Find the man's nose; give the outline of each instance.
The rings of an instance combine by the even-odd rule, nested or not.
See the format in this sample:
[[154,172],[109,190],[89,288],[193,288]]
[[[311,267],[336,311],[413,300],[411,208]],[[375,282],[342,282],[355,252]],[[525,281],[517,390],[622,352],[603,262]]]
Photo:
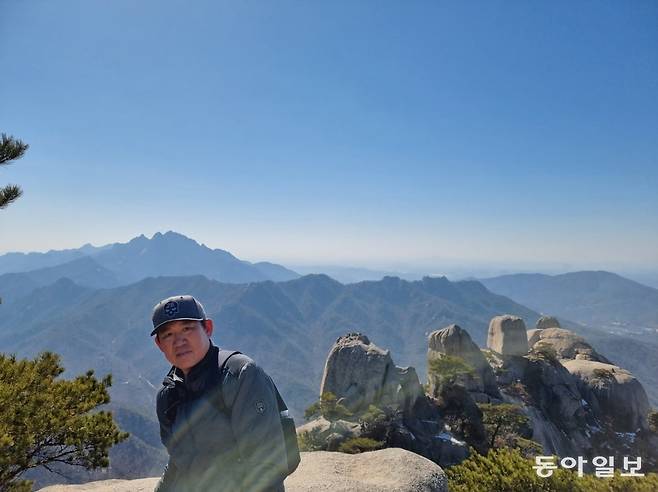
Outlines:
[[183,344],[186,340],[185,334],[181,333],[179,333],[174,335],[174,346]]

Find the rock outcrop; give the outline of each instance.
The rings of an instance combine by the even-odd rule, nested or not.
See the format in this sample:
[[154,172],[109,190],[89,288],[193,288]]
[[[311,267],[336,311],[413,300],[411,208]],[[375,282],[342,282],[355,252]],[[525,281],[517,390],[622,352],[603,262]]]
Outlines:
[[[472,340],[468,332],[455,324],[446,327],[431,333],[428,338],[428,361],[446,355],[460,358],[474,369],[475,375],[466,375],[461,382],[468,391],[472,393],[474,400],[480,402],[488,402],[493,398],[497,399],[501,398],[492,369],[480,349]],[[436,379],[432,374],[428,372],[428,382],[430,386],[430,393],[434,394]]]
[[522,357],[504,357],[494,354],[490,360],[504,399],[510,403],[521,404],[530,420],[533,431],[532,439],[541,444],[545,453],[554,453],[562,456],[583,453],[588,448],[585,415],[581,394],[574,378],[558,361],[549,361],[539,357],[528,356]]
[[[310,492],[321,491],[346,492],[448,492],[447,476],[440,467],[431,461],[414,453],[400,449],[392,448],[355,455],[339,453],[319,452],[302,453],[301,463],[295,472],[285,480],[286,492]],[[152,492],[159,478],[147,478],[135,480],[108,480],[77,485],[57,485],[44,488],[40,492]]]
[[365,335],[353,333],[339,338],[331,349],[325,365],[321,386],[321,394],[333,393],[346,408],[352,412],[366,411],[369,405],[383,406],[390,405],[408,410],[423,393],[417,374],[413,368],[402,368],[395,366],[388,350],[384,350],[371,343]]
[[644,389],[637,379],[628,371],[613,365],[589,360],[566,360],[561,362],[570,373],[577,377],[582,392],[587,396],[590,403],[599,409],[599,413],[610,418],[615,429],[620,432],[634,432],[648,427],[646,417],[650,408],[648,398]]
[[523,320],[517,316],[507,315],[494,317],[490,322],[488,330],[487,345],[488,348],[504,356],[523,356],[527,354],[529,350],[525,324]]
[[535,325],[535,329],[539,329],[539,330],[543,329],[552,328],[561,328],[559,321],[555,317],[549,316],[541,316],[537,321]]
[[597,353],[592,346],[581,337],[569,330],[553,327],[554,328],[537,329],[528,331],[528,343],[531,348],[536,348],[541,343],[549,344],[556,350],[557,356],[561,359],[574,359],[595,361],[609,363],[605,357]]
[[[337,450],[341,444],[354,437],[366,437],[385,443],[387,447],[398,447],[412,451],[443,465],[459,463],[468,456],[468,445],[454,436],[441,417],[439,405],[424,393],[414,368],[402,368],[395,366],[389,351],[378,347],[362,334],[353,333],[339,338],[332,347],[328,356],[322,381],[321,394],[332,393],[336,398],[336,402],[343,405],[352,415],[341,420],[326,414],[298,428],[298,434],[315,431],[314,439],[324,443],[321,450]],[[372,413],[373,406],[378,416]]]
[[300,469],[288,478],[285,483],[286,491],[293,492],[339,491],[344,492],[448,492],[447,477],[441,468],[431,461],[417,454],[397,448],[390,448],[356,455],[324,452],[303,453]]

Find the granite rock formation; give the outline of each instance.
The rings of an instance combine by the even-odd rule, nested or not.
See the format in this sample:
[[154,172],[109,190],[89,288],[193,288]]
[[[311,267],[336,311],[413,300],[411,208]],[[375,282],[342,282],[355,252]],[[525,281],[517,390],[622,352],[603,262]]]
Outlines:
[[559,321],[555,317],[549,316],[541,316],[537,321],[535,325],[535,329],[540,329],[538,330],[549,328],[561,328]]
[[[468,456],[468,447],[466,443],[456,438],[441,417],[441,410],[437,402],[425,395],[414,368],[402,368],[395,366],[389,351],[379,348],[364,335],[355,332],[339,338],[330,350],[325,366],[320,394],[332,393],[340,403],[353,414],[346,420],[330,420],[322,416],[298,428],[298,434],[317,429],[317,438],[324,441],[326,450],[338,448],[343,442],[355,437],[367,437],[386,443],[386,447],[398,447],[415,452],[442,465],[448,465],[460,462]],[[373,422],[364,415],[374,408],[384,412]],[[474,403],[471,407],[478,411]]]
[[556,327],[551,328],[528,330],[528,343],[531,348],[536,348],[542,343],[551,345],[556,350],[558,358],[563,359],[574,359],[595,361],[609,363],[605,357],[597,353],[595,349],[581,337],[569,330]]
[[525,323],[522,319],[516,316],[507,315],[493,317],[490,322],[488,330],[487,345],[488,348],[504,356],[523,356],[527,354],[529,349]]
[[371,343],[365,335],[352,333],[338,339],[331,349],[325,365],[321,386],[321,394],[333,393],[346,408],[352,412],[365,411],[370,405],[383,406],[393,406],[408,410],[423,393],[419,380],[414,368],[403,368],[395,366],[388,350],[384,350]]
[[647,415],[650,409],[649,402],[645,390],[636,378],[628,371],[613,365],[595,361],[594,360],[566,360],[562,362],[569,372],[577,377],[579,386],[592,406],[611,419],[616,430],[620,432],[633,432],[643,429],[647,429]]
[[[471,394],[475,401],[482,402],[488,402],[492,399],[501,399],[493,371],[480,349],[472,340],[468,332],[455,324],[446,327],[431,333],[428,338],[428,361],[446,355],[461,358],[476,371],[474,376],[468,375],[464,376],[462,383]],[[429,372],[428,379],[430,395],[434,393],[436,384],[435,377]]]

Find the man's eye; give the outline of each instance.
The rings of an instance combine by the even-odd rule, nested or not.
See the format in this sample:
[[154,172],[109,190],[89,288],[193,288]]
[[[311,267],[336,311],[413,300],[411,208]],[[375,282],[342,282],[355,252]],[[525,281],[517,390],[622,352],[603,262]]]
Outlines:
[[162,336],[163,339],[167,339],[171,337],[171,333],[167,333]]

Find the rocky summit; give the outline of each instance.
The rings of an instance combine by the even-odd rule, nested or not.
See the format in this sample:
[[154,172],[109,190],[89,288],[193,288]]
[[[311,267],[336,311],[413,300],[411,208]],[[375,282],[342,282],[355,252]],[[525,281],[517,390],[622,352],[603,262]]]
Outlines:
[[507,356],[522,356],[528,354],[528,344],[525,324],[523,320],[517,316],[507,315],[494,317],[490,322],[488,330],[487,343],[488,348],[500,354]]
[[[296,471],[285,480],[285,488],[287,492],[312,492],[321,491],[344,492],[448,492],[446,475],[441,468],[431,461],[413,453],[400,449],[385,449],[357,455],[324,452],[302,453],[301,463]],[[93,482],[80,485],[56,485],[40,489],[40,492],[152,492],[159,478],[146,478],[135,480],[109,480]]]

